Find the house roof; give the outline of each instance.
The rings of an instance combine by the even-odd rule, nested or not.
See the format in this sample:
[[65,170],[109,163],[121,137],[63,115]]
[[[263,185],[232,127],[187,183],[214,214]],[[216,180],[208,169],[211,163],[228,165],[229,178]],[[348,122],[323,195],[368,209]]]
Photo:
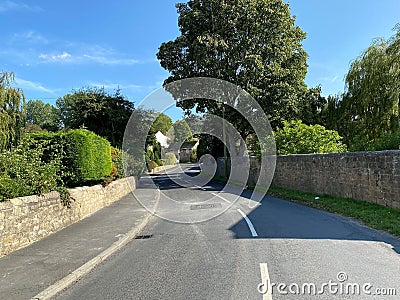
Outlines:
[[185,142],[181,145],[180,149],[193,149],[194,147],[198,142],[199,141],[193,141],[189,142]]

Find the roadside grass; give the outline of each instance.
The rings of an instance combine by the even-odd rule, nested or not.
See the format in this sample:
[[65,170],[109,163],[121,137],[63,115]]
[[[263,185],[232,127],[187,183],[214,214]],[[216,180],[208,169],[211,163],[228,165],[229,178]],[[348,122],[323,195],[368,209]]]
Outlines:
[[[281,187],[271,186],[266,193],[269,195],[301,204],[314,208],[326,211],[355,219],[367,226],[379,230],[383,230],[395,236],[400,237],[400,210],[365,201],[348,198],[343,198],[326,195],[318,195],[299,191],[280,188]],[[221,177],[214,177],[214,181],[226,183],[225,179]],[[252,191],[254,188],[249,187]]]

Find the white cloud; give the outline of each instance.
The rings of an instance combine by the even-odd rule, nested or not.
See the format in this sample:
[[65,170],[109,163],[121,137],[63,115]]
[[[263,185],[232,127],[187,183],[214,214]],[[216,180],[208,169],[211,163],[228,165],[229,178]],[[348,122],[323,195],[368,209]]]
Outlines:
[[21,78],[16,77],[15,80],[16,85],[23,90],[27,90],[45,92],[45,93],[54,94],[55,92],[55,91],[51,89],[45,87],[41,84],[40,83],[31,81],[25,80]]
[[29,11],[36,12],[43,11],[41,10],[43,9],[36,5],[29,5],[21,2],[9,1],[4,1],[0,2],[0,14],[1,12],[16,11]]
[[48,41],[44,36],[39,33],[32,30],[29,30],[29,31],[18,33],[13,34],[11,39],[11,43],[28,43],[26,42],[33,43],[37,43],[46,44],[49,42]]
[[87,54],[85,54],[81,57],[84,59],[102,64],[107,65],[131,65],[139,63],[139,61],[134,59],[124,58],[118,58],[103,56],[95,56]]
[[108,83],[89,82],[88,85],[100,88],[103,88],[107,90],[115,90],[119,89],[123,91],[127,90],[132,91],[144,91],[153,90],[155,86],[148,86],[133,84],[128,84],[112,83],[108,82]]
[[63,51],[57,54],[53,53],[41,53],[39,57],[42,63],[54,63],[59,62],[75,64],[80,64],[95,63],[105,65],[131,65],[136,64],[141,62],[135,59],[121,57],[121,55],[112,50],[105,49],[99,46],[78,46],[74,44],[69,44],[65,47],[76,51],[78,53],[73,55],[66,51]]
[[63,51],[65,52],[63,52],[59,54],[40,54],[39,57],[40,59],[51,62],[64,61],[68,60],[72,58],[72,55],[67,52]]

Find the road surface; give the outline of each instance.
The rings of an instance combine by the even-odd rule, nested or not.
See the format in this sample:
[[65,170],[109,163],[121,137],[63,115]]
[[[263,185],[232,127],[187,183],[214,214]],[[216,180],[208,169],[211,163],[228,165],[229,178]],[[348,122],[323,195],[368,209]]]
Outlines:
[[[154,217],[138,238],[134,240],[84,278],[59,295],[57,299],[351,299],[400,299],[400,241],[388,234],[370,229],[350,219],[271,197],[265,197],[259,206],[249,208],[249,191],[239,195],[222,191],[224,184],[212,182],[200,187],[195,165],[181,165],[187,173],[182,173],[178,168],[171,171],[173,181],[165,174],[150,176],[160,191],[159,217]],[[168,198],[185,203],[180,210]],[[188,221],[192,218],[203,222],[184,224],[178,220]]]

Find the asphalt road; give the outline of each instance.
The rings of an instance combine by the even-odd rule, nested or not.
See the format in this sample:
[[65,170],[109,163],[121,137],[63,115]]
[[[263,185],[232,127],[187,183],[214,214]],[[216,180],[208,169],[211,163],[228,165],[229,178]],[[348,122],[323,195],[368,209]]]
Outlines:
[[158,216],[149,223],[140,236],[77,283],[59,295],[56,299],[400,299],[400,240],[385,233],[368,228],[350,219],[271,197],[265,197],[261,204],[249,209],[249,191],[237,196],[233,190],[222,192],[223,184],[211,182],[200,189],[195,165],[184,165],[187,174],[174,170],[170,176],[174,181],[165,175],[156,175],[152,177],[161,194]]

